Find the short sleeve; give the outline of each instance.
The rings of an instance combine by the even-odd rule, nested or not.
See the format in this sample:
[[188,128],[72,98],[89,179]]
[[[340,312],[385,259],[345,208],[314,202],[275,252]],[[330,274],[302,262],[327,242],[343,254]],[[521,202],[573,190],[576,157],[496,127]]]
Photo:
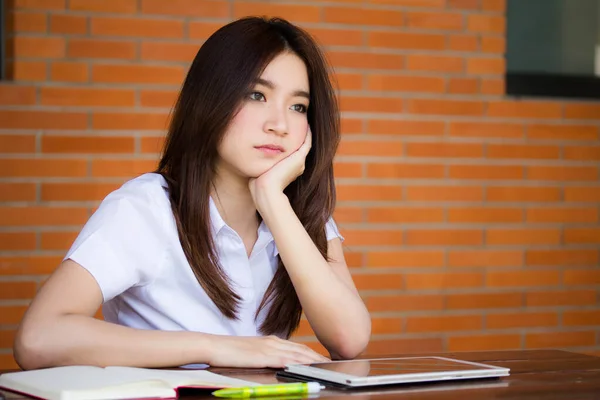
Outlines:
[[101,288],[104,302],[108,301],[133,286],[140,286],[152,281],[157,273],[162,256],[166,247],[165,241],[161,236],[164,231],[155,206],[148,196],[142,196],[130,190],[119,189],[107,196],[83,228],[65,257],[78,263],[94,277]]
[[334,238],[339,237],[342,242],[344,241],[344,237],[340,234],[339,230],[335,222],[332,217],[327,221],[326,226],[326,235],[327,241],[328,241]]

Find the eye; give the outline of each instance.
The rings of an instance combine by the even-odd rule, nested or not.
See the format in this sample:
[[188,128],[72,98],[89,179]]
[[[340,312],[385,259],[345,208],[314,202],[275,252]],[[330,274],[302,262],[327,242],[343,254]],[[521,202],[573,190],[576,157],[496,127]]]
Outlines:
[[249,94],[249,96],[251,100],[262,101],[265,99],[263,94],[260,92],[254,91]]
[[302,104],[295,104],[297,105],[293,105],[292,108],[293,110],[298,112],[301,113],[306,113],[307,111],[307,106],[306,106]]

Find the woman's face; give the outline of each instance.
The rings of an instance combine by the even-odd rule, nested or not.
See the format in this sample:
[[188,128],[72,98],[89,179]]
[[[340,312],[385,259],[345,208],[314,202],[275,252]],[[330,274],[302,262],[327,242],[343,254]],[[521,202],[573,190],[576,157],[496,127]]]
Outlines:
[[275,57],[268,65],[250,92],[245,96],[240,109],[231,122],[218,149],[219,157],[217,172],[231,174],[244,178],[258,177],[278,162],[298,149],[305,139],[308,127],[307,114],[309,103],[309,84],[307,72],[304,62],[294,53],[284,52]]

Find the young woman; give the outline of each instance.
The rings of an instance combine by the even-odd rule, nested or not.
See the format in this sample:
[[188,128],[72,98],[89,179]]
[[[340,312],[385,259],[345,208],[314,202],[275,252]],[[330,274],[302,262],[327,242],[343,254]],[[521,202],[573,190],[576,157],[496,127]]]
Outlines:
[[[327,359],[307,347],[289,340],[303,312],[319,340],[334,358],[353,358],[364,350],[370,337],[370,318],[347,269],[341,244],[342,239],[332,218],[335,201],[333,159],[339,140],[339,112],[323,55],[307,33],[284,20],[248,17],[223,26],[204,43],[193,61],[174,109],[163,155],[156,171],[134,178],[106,197],[86,224],[62,262],[33,300],[18,330],[14,348],[15,360],[25,369],[77,364],[164,367],[196,363],[233,367],[281,367],[287,363],[309,363]],[[92,317],[102,304],[104,321]]]

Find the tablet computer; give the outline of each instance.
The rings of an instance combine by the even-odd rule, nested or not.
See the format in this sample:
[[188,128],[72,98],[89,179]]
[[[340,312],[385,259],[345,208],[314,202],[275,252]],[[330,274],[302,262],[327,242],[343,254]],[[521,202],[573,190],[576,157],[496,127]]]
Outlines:
[[436,356],[417,356],[411,357],[347,360],[308,364],[288,364],[283,371],[295,375],[330,382],[349,387],[357,387],[392,384],[423,382],[435,382],[453,380],[500,377],[509,375],[509,369],[492,365]]

